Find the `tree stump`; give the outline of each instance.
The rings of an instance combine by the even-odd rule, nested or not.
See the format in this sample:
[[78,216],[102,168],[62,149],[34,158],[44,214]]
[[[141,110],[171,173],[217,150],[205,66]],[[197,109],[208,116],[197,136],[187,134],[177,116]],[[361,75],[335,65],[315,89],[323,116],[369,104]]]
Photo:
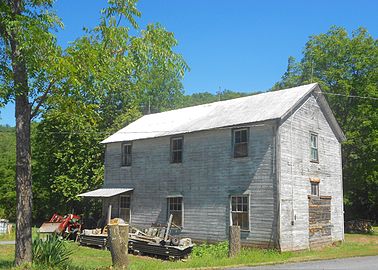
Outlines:
[[229,257],[233,257],[239,254],[241,249],[240,234],[240,226],[229,226]]
[[118,224],[116,225],[108,224],[108,239],[109,247],[111,254],[113,267],[120,269],[127,269],[128,265],[128,240],[129,224]]

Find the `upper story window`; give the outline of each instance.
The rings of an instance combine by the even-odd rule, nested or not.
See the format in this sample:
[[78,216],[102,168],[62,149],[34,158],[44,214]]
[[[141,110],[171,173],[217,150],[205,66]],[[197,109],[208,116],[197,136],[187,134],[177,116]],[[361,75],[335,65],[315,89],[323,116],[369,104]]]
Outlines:
[[122,145],[122,166],[131,166],[132,162],[132,144],[130,143],[125,143],[123,144]]
[[183,198],[181,197],[171,197],[167,199],[168,218],[172,213],[172,223],[177,226],[180,227],[184,226],[183,225]]
[[319,161],[318,156],[318,135],[314,133],[310,133],[310,141],[311,161],[317,162]]
[[244,129],[234,129],[233,132],[233,145],[234,157],[236,158],[243,157],[247,157],[248,155],[248,129],[246,128],[242,128]]
[[183,155],[183,137],[173,137],[175,138],[171,138],[171,142],[170,146],[171,152],[171,163],[182,163]]
[[231,196],[231,219],[232,225],[240,226],[241,231],[242,230],[249,230],[249,196],[247,195],[243,195],[239,196]]

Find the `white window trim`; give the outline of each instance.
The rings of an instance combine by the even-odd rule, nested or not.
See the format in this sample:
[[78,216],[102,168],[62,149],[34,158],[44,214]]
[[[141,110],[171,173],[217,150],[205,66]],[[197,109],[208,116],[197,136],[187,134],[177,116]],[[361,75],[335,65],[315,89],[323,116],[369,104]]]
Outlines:
[[[129,197],[129,203],[130,201],[129,210],[129,224],[131,224],[131,216],[132,218],[131,211],[132,207],[131,206],[131,195],[120,195],[119,197],[118,206],[119,204],[118,210],[118,214],[119,218],[121,216],[121,197]],[[126,208],[122,208],[123,209],[128,209]]]
[[243,232],[250,232],[251,230],[251,222],[250,203],[251,202],[250,199],[251,198],[250,193],[246,193],[248,194],[236,194],[230,195],[229,200],[229,210],[230,226],[232,226],[233,225],[232,220],[232,197],[247,197],[248,199],[248,230],[240,228],[240,231]]
[[[310,132],[310,161],[312,162],[319,163],[319,138],[318,134],[314,132]],[[315,135],[316,141],[316,148],[313,148],[311,139],[313,135],[314,137]],[[317,159],[313,159],[312,156],[312,149],[316,149],[317,157]]]

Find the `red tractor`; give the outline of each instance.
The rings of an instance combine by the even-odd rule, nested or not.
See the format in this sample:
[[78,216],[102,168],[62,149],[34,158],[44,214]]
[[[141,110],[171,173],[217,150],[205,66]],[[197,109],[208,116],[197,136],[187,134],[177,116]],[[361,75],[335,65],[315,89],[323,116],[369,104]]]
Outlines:
[[80,216],[79,216],[72,214],[68,214],[64,216],[61,216],[55,213],[48,222],[43,223],[39,229],[40,234],[41,233],[56,233],[60,235],[62,235],[62,237],[71,239],[75,240],[78,232],[80,232],[81,226],[80,220]]

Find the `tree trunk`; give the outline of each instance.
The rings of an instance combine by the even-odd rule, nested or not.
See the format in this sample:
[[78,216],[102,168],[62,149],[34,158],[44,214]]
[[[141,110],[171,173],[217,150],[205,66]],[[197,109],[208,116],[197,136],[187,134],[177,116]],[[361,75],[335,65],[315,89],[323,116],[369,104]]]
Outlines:
[[126,224],[122,224],[116,225],[108,224],[108,242],[110,245],[110,250],[112,259],[112,263],[115,268],[127,269],[128,265],[128,238],[129,226]]
[[240,234],[240,227],[238,226],[229,226],[229,257],[233,257],[239,254],[241,249]]
[[27,97],[21,95],[16,98],[16,195],[17,199],[16,222],[16,238],[15,261],[16,265],[20,265],[24,263],[28,263],[32,261],[32,240],[31,229],[32,207],[32,192],[31,169],[30,137],[30,108]]
[[[16,195],[17,199],[16,220],[16,234],[15,263],[17,266],[25,263],[30,263],[32,260],[32,241],[31,228],[32,206],[32,192],[31,169],[30,125],[31,110],[28,98],[29,93],[28,86],[28,79],[26,65],[23,57],[18,39],[21,34],[16,28],[11,31],[9,39],[12,53],[12,66],[14,78],[15,103],[16,131]],[[21,14],[22,4],[20,0],[15,0],[11,2],[12,9],[12,13],[16,16]]]

